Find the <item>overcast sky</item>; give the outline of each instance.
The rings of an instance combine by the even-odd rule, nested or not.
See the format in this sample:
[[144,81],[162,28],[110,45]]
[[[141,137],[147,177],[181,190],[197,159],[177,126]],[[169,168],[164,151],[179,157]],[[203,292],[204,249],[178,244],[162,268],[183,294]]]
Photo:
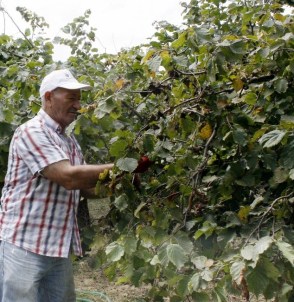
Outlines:
[[[122,48],[126,48],[138,45],[145,42],[155,33],[155,29],[153,25],[154,21],[167,21],[175,25],[180,26],[183,22],[182,16],[183,8],[180,3],[184,0],[51,0],[47,1],[41,0],[0,0],[0,6],[6,10],[20,28],[24,30],[26,26],[20,15],[16,10],[17,6],[24,7],[44,18],[50,27],[48,31],[49,37],[53,38],[54,36],[61,35],[60,29],[77,17],[82,16],[87,9],[91,9],[90,25],[96,28],[97,47],[99,48],[100,52],[115,53]],[[8,17],[4,14],[0,15],[0,31],[9,35],[15,35],[19,32],[16,27]],[[62,49],[56,51],[56,59],[64,59],[66,52]]]

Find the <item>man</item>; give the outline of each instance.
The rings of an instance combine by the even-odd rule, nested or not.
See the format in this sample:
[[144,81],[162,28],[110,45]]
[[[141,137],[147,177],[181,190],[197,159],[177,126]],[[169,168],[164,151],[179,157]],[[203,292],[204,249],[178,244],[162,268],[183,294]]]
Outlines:
[[80,102],[81,90],[91,89],[89,85],[79,83],[68,70],[57,70],[44,77],[40,87],[40,94],[42,101],[42,107],[36,116],[19,127],[15,132],[10,145],[8,167],[1,199],[0,224],[0,237],[2,241],[0,249],[0,301],[5,302],[75,302],[75,296],[72,265],[69,257],[71,252],[77,255],[82,255],[81,246],[76,216],[80,193],[89,196],[94,195],[94,188],[98,179],[99,173],[112,168],[114,164],[92,165],[85,165],[80,147],[73,135],[67,136],[65,132],[67,126],[74,121],[81,107]]

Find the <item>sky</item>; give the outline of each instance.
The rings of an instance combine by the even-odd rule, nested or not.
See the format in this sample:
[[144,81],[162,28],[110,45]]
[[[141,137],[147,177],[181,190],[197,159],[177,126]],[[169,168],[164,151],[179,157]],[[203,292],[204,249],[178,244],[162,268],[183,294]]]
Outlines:
[[[91,9],[90,26],[96,28],[96,45],[100,52],[113,53],[117,53],[122,48],[127,48],[139,45],[147,41],[155,32],[155,28],[153,24],[156,21],[166,21],[172,24],[179,26],[183,23],[182,13],[184,8],[180,5],[183,0],[51,0],[47,1],[41,0],[0,0],[0,9],[3,8],[7,11],[14,21],[23,30],[29,27],[22,19],[20,13],[16,11],[16,6],[24,7],[44,18],[49,25],[48,33],[48,37],[52,38],[62,34],[60,29],[77,17],[83,16],[85,11]],[[2,12],[2,16],[0,13],[0,34],[4,33],[10,35],[15,36],[19,35],[19,31],[8,16]],[[54,58],[64,60],[69,54],[68,49],[60,48],[55,50]]]

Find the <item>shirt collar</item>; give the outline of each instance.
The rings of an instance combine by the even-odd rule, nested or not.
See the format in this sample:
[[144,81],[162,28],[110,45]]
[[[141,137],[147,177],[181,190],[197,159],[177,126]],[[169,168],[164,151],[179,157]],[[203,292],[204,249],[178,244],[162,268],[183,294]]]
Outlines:
[[58,133],[62,133],[62,129],[60,125],[54,120],[41,108],[38,113],[38,117],[44,122],[44,124],[53,130]]

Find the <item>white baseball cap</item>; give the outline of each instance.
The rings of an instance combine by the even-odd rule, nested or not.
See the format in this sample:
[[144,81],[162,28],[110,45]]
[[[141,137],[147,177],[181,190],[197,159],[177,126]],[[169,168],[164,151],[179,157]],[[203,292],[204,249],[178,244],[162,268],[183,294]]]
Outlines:
[[72,90],[77,89],[89,90],[92,88],[91,86],[86,84],[80,83],[75,79],[71,72],[67,69],[64,69],[60,70],[56,70],[50,73],[46,76],[44,78],[39,89],[41,98],[44,96],[47,91],[51,91],[59,87]]

